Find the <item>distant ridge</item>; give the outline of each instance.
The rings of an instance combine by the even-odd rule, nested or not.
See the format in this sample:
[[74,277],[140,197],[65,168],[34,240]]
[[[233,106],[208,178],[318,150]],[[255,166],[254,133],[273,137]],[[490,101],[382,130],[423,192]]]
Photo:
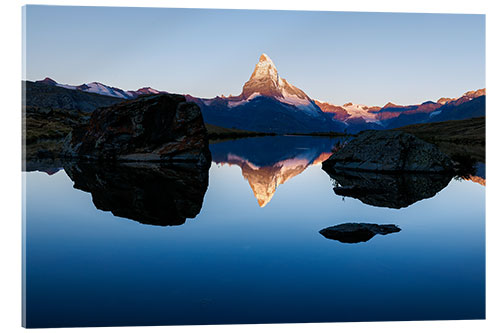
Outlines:
[[86,83],[76,86],[58,83],[54,80],[48,77],[44,78],[46,79],[40,80],[35,82],[53,86],[57,86],[63,88],[93,93],[113,97],[125,99],[132,99],[137,97],[141,95],[149,94],[153,94],[166,93],[166,92],[156,90],[150,87],[144,87],[134,91],[125,91],[119,88],[113,87],[97,82]]

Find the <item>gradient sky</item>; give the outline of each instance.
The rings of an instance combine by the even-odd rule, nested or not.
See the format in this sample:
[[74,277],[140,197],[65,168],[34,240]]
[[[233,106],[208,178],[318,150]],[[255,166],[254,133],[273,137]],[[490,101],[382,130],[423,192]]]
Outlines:
[[266,53],[272,58],[281,76],[313,98],[340,104],[351,101],[371,105],[383,105],[389,101],[401,104],[411,104],[446,97],[456,97],[467,91],[485,87],[485,15],[365,13],[339,12],[223,10],[146,8],[39,6],[28,6],[26,10],[26,80],[38,80],[48,76],[61,83],[79,84],[97,81],[127,90],[133,90],[146,86],[177,93],[186,93],[201,97],[212,97],[223,94],[239,94],[244,83],[248,80],[261,53]]

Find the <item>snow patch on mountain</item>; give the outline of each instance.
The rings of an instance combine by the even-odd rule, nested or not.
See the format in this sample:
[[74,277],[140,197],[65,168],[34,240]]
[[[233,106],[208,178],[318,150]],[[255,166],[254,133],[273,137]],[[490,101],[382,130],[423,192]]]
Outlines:
[[363,118],[366,122],[379,122],[377,118],[377,114],[369,111],[370,107],[366,105],[360,104],[347,103],[342,106],[347,112],[351,117],[359,117]]
[[247,103],[251,100],[262,95],[259,93],[254,93],[247,98],[248,99],[233,101],[229,101],[228,103],[228,107],[232,108],[233,107],[239,106]]
[[296,95],[289,94],[285,92],[284,91],[283,97],[281,97],[277,98],[277,100],[283,103],[294,106],[312,116],[316,117],[321,115],[322,111],[314,104],[309,100],[301,98]]
[[430,119],[431,118],[438,115],[443,111],[441,110],[437,110],[439,111],[435,111],[429,114]]
[[127,99],[132,97],[132,95],[120,89],[107,86],[101,83],[97,82],[91,82],[93,83],[86,84],[80,89],[78,90],[109,96]]

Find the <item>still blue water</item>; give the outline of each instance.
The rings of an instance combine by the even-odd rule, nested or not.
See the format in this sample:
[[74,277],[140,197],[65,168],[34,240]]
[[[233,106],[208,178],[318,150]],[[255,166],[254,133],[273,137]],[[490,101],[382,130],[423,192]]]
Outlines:
[[[355,198],[335,195],[330,175],[321,169],[321,154],[329,151],[336,140],[320,138],[254,138],[213,144],[211,148],[214,158],[209,172],[208,185],[200,213],[177,226],[155,226],[116,216],[112,212],[96,209],[90,193],[73,188],[73,182],[64,168],[52,175],[40,171],[24,172],[26,188],[26,315],[28,327],[94,326],[241,323],[365,321],[459,319],[479,319],[485,317],[485,187],[475,182],[453,179],[432,197],[418,201],[405,208],[396,209],[369,205]],[[367,242],[349,244],[326,238],[319,233],[321,229],[346,222],[360,222],[398,225],[401,232],[375,236]]]

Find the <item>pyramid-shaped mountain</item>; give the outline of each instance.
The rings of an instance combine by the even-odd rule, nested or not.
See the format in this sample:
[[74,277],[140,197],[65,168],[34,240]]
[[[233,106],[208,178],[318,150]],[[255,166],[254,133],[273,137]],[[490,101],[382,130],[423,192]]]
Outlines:
[[303,91],[287,82],[286,80],[280,77],[276,68],[273,62],[266,54],[262,54],[250,78],[243,87],[242,94],[237,98],[240,100],[248,100],[254,97],[261,96],[271,97],[281,102],[298,107],[305,111],[309,110],[313,114],[321,111]]
[[223,127],[265,132],[288,133],[298,132],[303,133],[327,131],[342,131],[345,125],[326,114],[303,91],[289,83],[280,76],[274,63],[266,54],[262,54],[259,59],[249,80],[244,84],[241,94],[237,96],[221,97],[210,99],[201,99],[188,96],[189,100],[196,102],[201,108],[206,122]]

